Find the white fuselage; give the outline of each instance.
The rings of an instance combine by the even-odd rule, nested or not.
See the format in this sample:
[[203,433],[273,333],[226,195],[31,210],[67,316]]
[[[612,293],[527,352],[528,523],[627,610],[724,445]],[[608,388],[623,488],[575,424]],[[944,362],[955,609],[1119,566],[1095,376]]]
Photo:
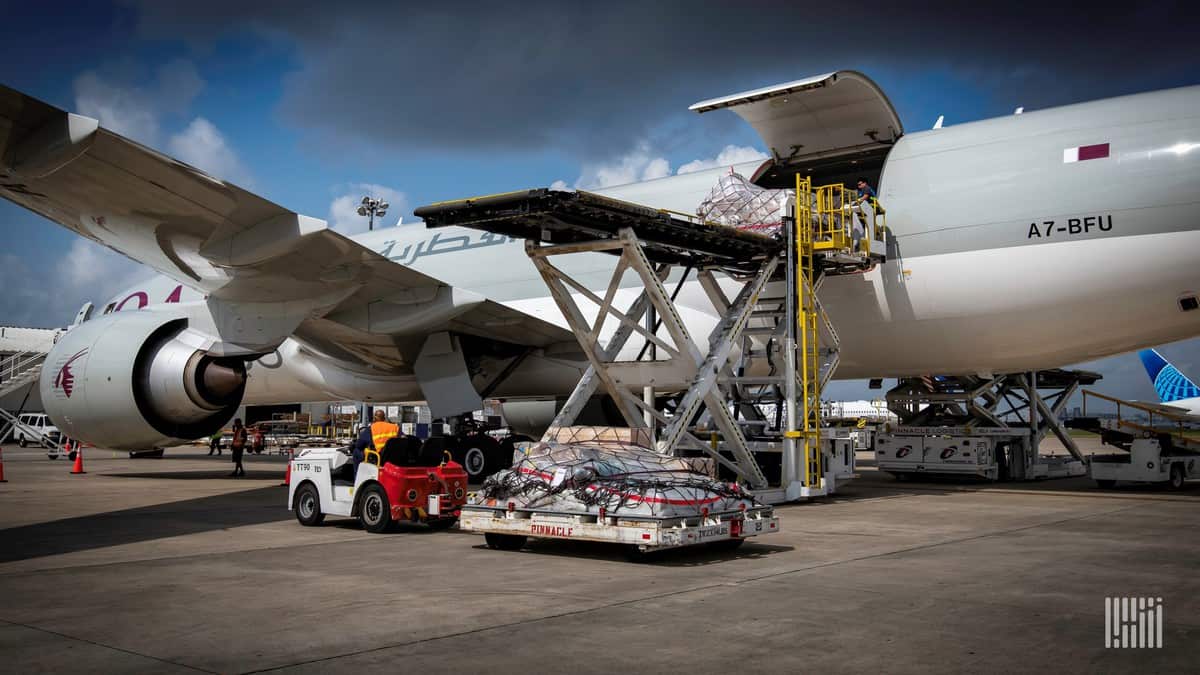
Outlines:
[[[947,374],[1020,372],[1061,366],[1200,335],[1200,311],[1182,311],[1179,299],[1200,292],[1200,218],[1195,203],[1200,177],[1200,86],[1075,105],[907,135],[891,150],[878,188],[892,238],[886,263],[861,274],[826,279],[820,298],[841,338],[840,379]],[[478,231],[405,225],[355,236],[356,241],[397,263],[561,326],[566,325],[519,241],[485,239]],[[370,375],[320,354],[293,339],[251,369],[248,403],[332,398],[421,400],[412,374]],[[585,366],[577,357],[563,358],[548,350],[526,361],[493,395],[507,397],[566,395]],[[707,194],[725,168],[599,191],[627,201],[691,213]],[[676,304],[700,345],[718,320],[700,287],[692,281],[683,288]],[[596,253],[578,255],[563,267],[598,291],[607,284],[614,258]],[[115,299],[116,305],[136,291],[146,291],[151,307],[169,295],[177,283],[162,278]],[[1105,143],[1108,156],[1087,161],[1064,162],[1065,149]],[[640,290],[631,283],[616,300],[627,305]],[[200,293],[183,288],[180,303],[200,301]],[[755,164],[734,167],[751,174]]]

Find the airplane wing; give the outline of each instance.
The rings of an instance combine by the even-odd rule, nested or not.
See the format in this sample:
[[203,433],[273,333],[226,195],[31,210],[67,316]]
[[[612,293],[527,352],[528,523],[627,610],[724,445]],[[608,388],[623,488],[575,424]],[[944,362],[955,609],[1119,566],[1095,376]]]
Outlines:
[[412,362],[426,335],[446,331],[532,348],[573,339],[568,331],[393,262],[330,229],[324,221],[301,215],[100,127],[96,120],[72,114],[0,85],[0,195],[204,293],[218,324],[218,353],[254,355],[269,351],[292,334],[336,356],[388,369]]

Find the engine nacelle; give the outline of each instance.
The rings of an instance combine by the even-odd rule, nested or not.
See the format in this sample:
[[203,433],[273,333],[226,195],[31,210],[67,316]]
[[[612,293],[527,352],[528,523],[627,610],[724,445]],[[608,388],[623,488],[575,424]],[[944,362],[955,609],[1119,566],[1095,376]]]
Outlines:
[[235,414],[246,388],[246,369],[242,359],[213,357],[209,352],[213,339],[188,328],[188,319],[160,312],[144,311],[111,314],[82,323],[61,336],[46,359],[40,382],[41,397],[47,413],[64,435],[106,447],[131,450],[161,447],[210,435],[223,427]]
[[[566,401],[565,397],[553,400],[506,400],[500,404],[501,412],[508,425],[514,432],[536,438],[540,437],[550,426]],[[626,424],[620,412],[607,396],[592,396],[573,422],[578,425],[605,426],[625,426]]]

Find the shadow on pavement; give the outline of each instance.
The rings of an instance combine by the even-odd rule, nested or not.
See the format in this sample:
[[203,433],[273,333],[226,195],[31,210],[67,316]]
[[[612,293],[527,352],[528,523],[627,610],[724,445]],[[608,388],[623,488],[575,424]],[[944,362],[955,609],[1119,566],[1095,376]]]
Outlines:
[[[597,542],[548,539],[530,539],[526,547],[518,552],[491,551],[496,555],[548,555],[670,567],[699,567],[745,559],[761,559],[771,555],[793,550],[792,546],[781,546],[749,541],[736,550],[721,549],[708,545],[703,545],[665,550],[643,555],[633,554],[633,547],[627,545]],[[477,548],[487,550],[486,545],[481,543]]]
[[1026,494],[1033,492],[1049,494],[1070,494],[1076,496],[1093,496],[1099,498],[1115,495],[1190,501],[1200,498],[1200,482],[1188,481],[1181,490],[1172,491],[1165,484],[1121,483],[1111,489],[1100,489],[1093,480],[1085,476],[1067,478],[998,482],[991,482],[970,477],[925,474],[901,480],[883,471],[868,470],[860,472],[860,477],[846,484],[835,497],[840,499],[869,498],[918,494],[949,494],[963,492],[978,492]]
[[242,491],[72,518],[0,530],[0,563],[80,551],[236,527],[292,519],[292,513],[285,508],[283,488],[272,485]]
[[[146,479],[185,480],[210,480],[223,479],[234,480],[230,475],[230,469],[224,468],[219,470],[197,470],[127,473],[108,473],[102,474],[108,477]],[[276,484],[281,483],[284,477],[284,469],[281,467],[277,469],[263,470],[247,469],[245,476],[236,480],[254,483],[273,480]]]

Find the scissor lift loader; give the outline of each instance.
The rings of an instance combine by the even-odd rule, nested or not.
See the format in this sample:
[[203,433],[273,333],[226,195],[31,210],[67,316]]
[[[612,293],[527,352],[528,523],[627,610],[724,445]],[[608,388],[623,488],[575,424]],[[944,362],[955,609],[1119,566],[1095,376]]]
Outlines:
[[[545,444],[574,433],[577,415],[594,395],[607,394],[645,447],[667,457],[703,457],[755,496],[758,505],[718,514],[697,504],[691,517],[623,519],[618,512],[561,513],[525,507],[520,500],[469,501],[462,511],[461,529],[487,532],[498,548],[519,547],[526,536],[595,539],[635,544],[643,550],[743,538],[779,529],[770,504],[833,493],[839,479],[831,461],[834,444],[822,442],[819,394],[837,366],[837,337],[816,296],[824,276],[860,272],[884,261],[883,247],[870,243],[883,241],[885,226],[875,215],[874,236],[855,241],[843,186],[812,187],[810,180],[797,178],[797,198],[787,205],[780,236],[740,230],[677,213],[623,202],[587,192],[540,189],[434,204],[415,211],[431,227],[459,225],[526,239],[525,247],[590,363],[588,369],[542,439]],[[680,285],[695,279],[720,318],[703,348],[689,331],[666,284]],[[598,293],[554,262],[561,256],[600,252],[614,254],[616,265],[606,290]],[[781,453],[780,467],[771,481],[757,459],[765,452]],[[780,412],[768,420],[759,411],[772,405]],[[619,325],[605,329],[611,317]]]

